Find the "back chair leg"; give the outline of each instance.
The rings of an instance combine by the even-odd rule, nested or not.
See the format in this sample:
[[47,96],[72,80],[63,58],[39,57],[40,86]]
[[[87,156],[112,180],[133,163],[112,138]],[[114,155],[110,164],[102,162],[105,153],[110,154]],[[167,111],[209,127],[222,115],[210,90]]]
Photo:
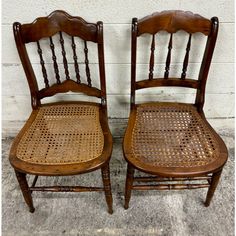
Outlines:
[[221,169],[220,171],[219,171],[215,173],[214,172],[211,180],[210,187],[209,187],[205,203],[204,205],[207,207],[209,206],[214,194],[216,188],[218,184],[222,171]]
[[108,211],[111,215],[113,212],[112,204],[113,202],[111,188],[110,179],[110,175],[109,162],[108,164],[103,167],[102,166],[101,172],[102,170],[102,176],[104,188],[105,196],[108,207]]
[[134,174],[134,169],[129,163],[127,166],[126,186],[125,187],[125,203],[124,208],[127,209],[128,209],[129,205],[129,200],[130,202],[132,188],[133,184]]
[[33,205],[32,197],[31,192],[29,189],[28,183],[26,179],[26,174],[24,173],[19,172],[15,170],[16,176],[20,186],[23,196],[25,200],[25,201],[29,207],[29,210],[32,214],[35,210],[35,209]]

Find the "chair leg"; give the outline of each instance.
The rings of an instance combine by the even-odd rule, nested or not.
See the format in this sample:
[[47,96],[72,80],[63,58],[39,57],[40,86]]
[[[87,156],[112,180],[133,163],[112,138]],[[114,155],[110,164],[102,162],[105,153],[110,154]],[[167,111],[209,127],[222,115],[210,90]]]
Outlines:
[[125,187],[125,203],[124,208],[127,209],[128,209],[129,205],[129,200],[130,202],[132,188],[133,184],[134,174],[134,169],[129,163],[127,166],[126,186]]
[[113,202],[111,189],[110,176],[109,162],[106,166],[102,167],[101,172],[102,172],[102,176],[104,188],[105,196],[108,207],[108,211],[111,215],[113,212],[112,204]]
[[25,200],[25,201],[29,207],[29,210],[32,214],[35,210],[35,208],[34,208],[32,199],[31,192],[29,189],[29,188],[26,178],[26,174],[24,173],[19,172],[15,170],[15,173],[21,189],[23,196]]
[[211,180],[210,186],[208,190],[206,200],[204,204],[207,208],[209,206],[212,199],[217,186],[221,175],[222,170],[219,171],[215,173],[214,172]]

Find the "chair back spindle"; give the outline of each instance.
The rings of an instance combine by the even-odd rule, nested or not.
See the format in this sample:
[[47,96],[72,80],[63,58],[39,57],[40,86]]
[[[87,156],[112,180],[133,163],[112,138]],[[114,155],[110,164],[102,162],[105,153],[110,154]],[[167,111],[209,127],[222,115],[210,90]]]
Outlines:
[[85,61],[85,67],[87,79],[88,85],[90,87],[92,86],[91,79],[90,70],[89,66],[88,53],[87,43],[88,42],[84,41],[84,45]]
[[42,50],[40,46],[40,44],[38,40],[37,42],[37,49],[38,47],[37,51],[39,55],[40,59],[40,63],[42,68],[42,72],[44,80],[45,86],[47,88],[49,87],[49,83],[47,73],[45,66],[45,63],[43,59]]
[[69,80],[70,78],[69,74],[68,65],[67,61],[65,48],[64,45],[64,41],[61,30],[59,33],[60,37],[60,42],[62,51],[63,61],[65,71],[66,79]]
[[173,34],[171,33],[168,46],[168,52],[166,61],[166,65],[165,69],[164,78],[167,79],[169,75],[169,71],[170,67],[171,58],[172,42],[172,38]]
[[185,79],[186,75],[187,67],[188,65],[189,55],[191,44],[191,36],[193,35],[189,34],[189,37],[186,49],[186,52],[183,64],[182,74],[181,75],[181,79]]
[[154,59],[155,43],[155,34],[152,35],[151,51],[150,57],[149,68],[149,80],[152,80],[153,79],[154,63]]
[[57,60],[55,52],[55,48],[52,37],[49,37],[50,41],[50,46],[52,54],[52,58],[53,62],[54,70],[57,83],[58,84],[60,84],[61,83],[60,78],[59,71],[58,67]]
[[71,44],[73,52],[74,66],[76,75],[77,83],[81,83],[81,81],[80,76],[78,63],[77,58],[76,50],[76,46],[73,35],[71,38],[72,40],[72,44]]

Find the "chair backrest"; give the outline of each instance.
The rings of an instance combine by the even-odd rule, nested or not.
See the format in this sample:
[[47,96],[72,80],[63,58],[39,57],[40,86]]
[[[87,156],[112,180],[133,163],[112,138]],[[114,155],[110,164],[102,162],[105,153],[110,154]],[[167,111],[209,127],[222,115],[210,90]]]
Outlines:
[[[102,105],[106,107],[106,95],[105,74],[104,57],[103,34],[103,23],[100,21],[95,24],[86,22],[85,20],[79,17],[75,17],[71,16],[65,12],[57,10],[53,12],[47,17],[38,17],[33,23],[27,24],[21,24],[16,21],[13,25],[13,29],[18,52],[29,84],[31,95],[31,99],[33,109],[37,108],[41,103],[41,99],[52,96],[58,93],[64,93],[69,91],[76,92],[81,92],[87,95],[101,98]],[[97,44],[98,52],[98,62],[100,82],[100,89],[92,86],[92,83],[88,55],[88,49],[87,42],[89,41]],[[33,42],[36,45],[38,54],[45,86],[41,89],[39,89],[38,83],[32,66],[30,61],[26,44]],[[51,56],[54,74],[53,78],[48,79],[48,74],[45,66],[44,55],[40,42],[40,40],[46,38]],[[87,83],[82,83],[81,78],[77,53],[77,47],[75,38],[79,37],[83,42],[83,51],[84,55],[85,72],[87,79]],[[56,48],[57,43],[59,45],[59,49],[61,52],[62,62],[63,60],[64,73],[60,75],[60,71],[58,67]],[[68,58],[70,55],[73,59],[74,75],[70,74],[68,66]],[[65,40],[63,36],[63,34],[69,37],[71,53],[66,53]],[[58,33],[59,43],[53,42],[53,36]],[[51,85],[49,81],[55,81],[51,83]]]
[[[202,17],[202,16],[188,12],[176,10],[171,11],[164,11],[159,13],[155,13],[139,20],[137,18],[133,18],[132,23],[132,37],[131,46],[132,50],[131,61],[131,110],[135,104],[135,90],[152,87],[167,86],[176,86],[193,88],[197,90],[196,95],[195,103],[199,111],[202,110],[204,103],[206,81],[214,49],[218,31],[218,18],[214,17],[210,20]],[[198,31],[208,37],[199,73],[198,80],[186,78],[186,73],[188,65],[190,48],[191,48],[191,40],[192,34],[197,33]],[[173,34],[180,30],[183,30],[189,34],[188,41],[186,47],[186,53],[183,62],[182,72],[180,76],[176,78],[170,78],[169,73],[171,58],[171,54]],[[149,65],[149,75],[147,79],[140,81],[136,81],[136,68],[137,46],[137,38],[146,33],[152,35],[150,58]],[[160,31],[167,31],[170,35],[166,60],[165,70],[162,78],[153,78],[154,63],[155,35]]]

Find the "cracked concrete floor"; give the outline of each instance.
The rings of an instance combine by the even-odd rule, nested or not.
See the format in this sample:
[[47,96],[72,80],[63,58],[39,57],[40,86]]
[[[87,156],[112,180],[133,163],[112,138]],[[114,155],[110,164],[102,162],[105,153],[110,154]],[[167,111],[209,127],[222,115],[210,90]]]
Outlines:
[[[124,210],[123,205],[124,188],[126,169],[126,164],[123,158],[121,147],[122,143],[120,139],[115,139],[113,154],[111,161],[111,176],[114,206],[114,212],[112,216],[108,214],[103,193],[43,193],[37,192],[33,193],[34,204],[36,209],[34,214],[29,213],[28,209],[25,204],[12,169],[8,161],[8,154],[12,139],[4,139],[2,142],[3,157],[2,167],[2,235],[6,236],[51,235],[79,235],[83,236],[90,235],[137,235],[178,235],[183,236],[194,235],[198,236],[202,235],[227,236],[234,235],[234,134],[233,130],[221,130],[219,133],[226,143],[229,150],[229,159],[224,169],[221,180],[210,207],[206,208],[202,203],[206,195],[206,189],[202,189],[187,191],[159,191],[133,192],[128,210]],[[39,185],[45,181],[49,184],[77,184],[101,184],[100,171],[95,172],[79,176],[58,178],[42,177],[38,180]]]

